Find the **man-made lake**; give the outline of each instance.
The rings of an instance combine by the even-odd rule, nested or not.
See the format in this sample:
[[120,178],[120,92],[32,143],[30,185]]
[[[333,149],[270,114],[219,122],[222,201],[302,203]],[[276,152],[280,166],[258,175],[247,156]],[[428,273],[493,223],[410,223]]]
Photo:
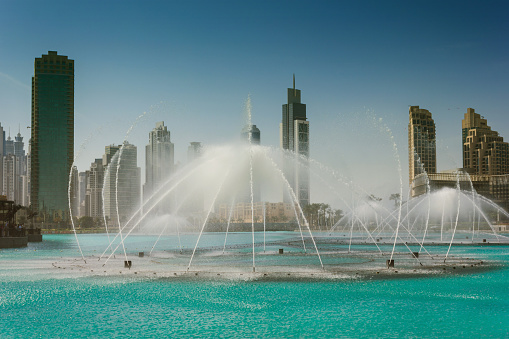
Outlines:
[[[411,278],[359,279],[258,280],[226,279],[178,279],[119,274],[114,275],[75,269],[71,272],[56,268],[53,264],[81,258],[74,235],[45,235],[42,243],[29,244],[28,248],[0,250],[0,303],[2,314],[0,325],[0,337],[102,337],[119,336],[142,337],[361,337],[507,337],[509,332],[509,246],[453,246],[451,255],[476,258],[485,261],[495,261],[501,264],[495,269],[458,274],[447,273]],[[87,260],[95,260],[105,249],[105,235],[81,235],[79,240]],[[154,240],[139,236],[126,245],[131,253],[142,251],[149,252]],[[269,234],[271,240],[285,235]],[[161,252],[165,246],[164,241],[158,247]],[[139,263],[133,260],[133,268]]]

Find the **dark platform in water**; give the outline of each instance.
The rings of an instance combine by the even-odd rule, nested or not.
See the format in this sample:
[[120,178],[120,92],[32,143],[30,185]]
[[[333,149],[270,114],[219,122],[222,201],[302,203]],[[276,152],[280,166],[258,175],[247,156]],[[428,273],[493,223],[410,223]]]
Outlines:
[[0,237],[0,248],[16,248],[27,247],[28,239],[28,237],[24,236],[26,237]]

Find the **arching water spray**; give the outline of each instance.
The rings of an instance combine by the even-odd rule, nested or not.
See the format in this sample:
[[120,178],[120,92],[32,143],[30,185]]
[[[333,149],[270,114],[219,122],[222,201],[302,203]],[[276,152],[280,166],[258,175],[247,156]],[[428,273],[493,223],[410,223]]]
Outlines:
[[469,180],[472,193],[472,216],[472,242],[474,241],[475,223],[475,214],[476,216],[475,209],[475,196],[476,192],[472,181],[470,176],[468,172],[465,172],[466,175]]
[[266,246],[266,204],[267,203],[263,202],[263,223],[264,231],[263,229],[264,235],[264,252],[265,254]]
[[191,265],[198,245],[202,235],[207,222],[209,218],[215,203],[219,195],[222,190],[222,188],[227,177],[230,172],[230,170],[228,170],[222,180],[221,185],[217,191],[215,196],[212,202],[206,217],[201,228],[199,235],[193,250],[187,269],[188,272],[189,270]]
[[[380,126],[382,131],[386,133],[389,137],[392,143],[393,155],[397,162],[398,168],[397,166],[399,178],[400,184],[400,197],[403,197],[403,179],[400,159],[398,149],[391,130],[386,124],[382,122],[382,117],[377,120],[374,119],[374,122],[377,122]],[[390,258],[392,261],[398,237],[401,219],[402,199],[400,199],[399,204],[398,215],[398,219],[396,228],[396,232],[393,247]]]
[[225,253],[225,249],[228,235],[230,225],[232,216],[233,215],[235,200],[236,202],[236,198],[235,195],[232,199],[232,202],[230,208],[227,224],[224,243],[223,248],[223,254]]
[[141,119],[146,116],[147,112],[143,112],[142,114],[137,117],[135,121],[128,130],[119,151],[118,150],[119,155],[117,159],[116,173],[115,182],[115,208],[117,216],[117,220],[120,237],[121,242],[126,262],[127,261],[127,257],[121,225],[120,218],[118,198],[118,183],[122,157],[124,149],[127,143],[128,138],[131,132]]
[[[198,166],[187,172],[183,174],[182,178],[175,178],[171,177],[156,190],[139,208],[131,217],[122,228],[122,231],[133,221],[134,217],[143,211],[143,215],[135,222],[133,226],[126,235],[127,238],[132,232],[149,213],[162,201],[171,193],[184,181],[190,177],[191,175],[195,174],[197,170],[202,168],[210,162],[210,160],[204,162]],[[110,247],[112,247],[112,242],[116,240],[120,233],[117,234],[112,241],[105,250],[100,257],[99,260],[103,257]],[[120,245],[120,242],[108,257],[106,261],[103,266],[106,264],[116,251]],[[155,197],[164,189],[171,184],[173,184],[165,193],[161,195],[156,199]],[[145,211],[144,209],[149,203],[153,204]],[[154,199],[156,200],[154,203]]]
[[459,176],[459,172],[457,172],[457,197],[457,212],[454,229],[453,232],[449,246],[448,250],[444,259],[444,263],[445,263],[452,245],[456,231],[457,228],[460,211],[460,200],[461,194]]
[[[109,183],[110,177],[110,170],[111,166],[107,166],[106,168],[106,172],[104,175],[101,196],[102,194],[102,209],[103,219],[107,236],[108,242],[111,244],[110,236],[108,228],[108,223],[106,218],[105,199],[105,188],[108,181]],[[115,157],[115,155],[112,160],[112,162]]]
[[246,103],[246,108],[248,128],[249,165],[250,185],[251,214],[252,239],[252,268],[255,273],[255,240],[254,233],[255,235],[254,228],[254,202],[253,179],[253,157],[252,136],[251,129],[252,123],[251,100],[249,94]]
[[348,251],[349,254],[351,250],[352,239],[353,235],[354,222],[355,204],[355,202],[353,196],[353,191],[352,194],[352,211],[351,220],[350,237]]
[[309,224],[304,214],[296,196],[292,189],[290,184],[284,175],[280,168],[279,169],[274,161],[274,160],[264,153],[265,157],[269,160],[273,167],[280,175],[286,186],[287,186],[288,190],[291,194],[293,200],[298,207],[301,215],[307,228],[316,251],[322,269],[324,269],[324,266],[319,252],[314,238],[310,229]]
[[[414,153],[418,160],[418,163],[421,168],[421,169],[425,176],[426,180],[426,193],[428,200],[428,204],[427,215],[425,223],[425,228],[419,251],[419,253],[422,251],[425,239],[427,234],[428,228],[431,209],[431,192],[430,181],[427,173],[421,161],[420,157],[414,149]],[[407,217],[408,215],[408,207],[407,209]]]
[[77,153],[74,157],[69,173],[68,188],[67,194],[68,196],[69,214],[73,231],[78,248],[84,262],[86,263],[85,257],[84,257],[82,249],[78,239],[73,217],[72,210],[73,212],[71,197],[71,189],[73,176],[75,165],[76,160],[84,149],[87,143],[91,140],[94,135],[100,131],[100,128],[94,133],[90,134],[81,144]]
[[[176,228],[179,245],[180,253],[182,253],[182,247],[179,228],[179,224],[178,211],[179,213],[181,206],[182,208],[182,204],[177,203],[177,199],[175,195],[175,205],[176,207],[174,213],[176,215],[175,218]],[[169,223],[166,223],[152,247],[149,253],[151,255],[153,251],[158,243],[160,239],[166,230],[168,226]]]

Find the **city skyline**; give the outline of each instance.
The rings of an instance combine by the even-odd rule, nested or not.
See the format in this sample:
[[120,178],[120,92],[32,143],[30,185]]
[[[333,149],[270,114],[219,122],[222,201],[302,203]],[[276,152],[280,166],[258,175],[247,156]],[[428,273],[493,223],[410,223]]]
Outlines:
[[[243,125],[243,103],[250,92],[253,106],[253,121],[264,133],[263,145],[277,147],[279,143],[280,104],[285,100],[285,88],[291,87],[291,74],[296,74],[298,88],[304,91],[313,127],[310,144],[311,157],[340,170],[354,180],[371,177],[376,163],[376,173],[386,174],[391,190],[398,186],[397,162],[392,155],[392,143],[385,127],[389,128],[397,144],[402,170],[407,162],[407,111],[409,106],[418,105],[432,112],[437,128],[437,171],[461,166],[461,119],[469,106],[486,116],[504,138],[508,136],[509,122],[504,114],[508,67],[505,58],[508,48],[504,35],[509,28],[504,16],[508,7],[504,2],[446,4],[435,2],[395,5],[366,2],[359,4],[319,4],[308,2],[292,2],[292,6],[264,3],[246,5],[226,2],[217,6],[204,3],[200,5],[154,3],[141,11],[137,3],[127,2],[122,5],[96,3],[64,5],[58,17],[46,4],[27,2],[4,2],[0,5],[3,31],[8,32],[0,41],[0,81],[1,123],[5,130],[30,125],[30,82],[33,58],[54,50],[77,61],[75,73],[75,150],[77,168],[83,172],[102,152],[105,145],[121,143],[130,127],[143,112],[149,112],[133,130],[128,141],[140,148],[138,165],[143,167],[145,136],[157,121],[166,121],[175,145],[175,159],[184,164],[189,142],[200,141],[204,145],[227,143],[236,140]],[[43,22],[56,19],[39,32],[34,28]],[[87,20],[94,13],[95,25],[87,30]],[[288,49],[288,37],[294,37],[295,43]],[[28,146],[28,133],[21,132],[25,142]],[[378,189],[374,179],[366,185]]]

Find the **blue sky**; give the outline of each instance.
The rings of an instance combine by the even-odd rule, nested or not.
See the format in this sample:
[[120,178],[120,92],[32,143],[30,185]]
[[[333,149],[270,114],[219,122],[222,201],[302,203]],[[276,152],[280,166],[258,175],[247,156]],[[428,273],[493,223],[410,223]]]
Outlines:
[[54,50],[75,60],[75,150],[83,148],[76,160],[79,170],[86,170],[94,158],[102,155],[105,145],[121,143],[128,129],[141,113],[149,112],[133,130],[129,140],[138,146],[139,165],[143,167],[144,147],[148,141],[148,133],[158,121],[164,120],[171,131],[178,161],[185,162],[187,145],[193,140],[208,144],[227,143],[238,139],[243,120],[243,104],[250,93],[253,106],[253,121],[261,130],[262,145],[278,146],[282,104],[286,98],[286,88],[291,87],[293,72],[307,108],[311,129],[311,155],[315,159],[344,172],[382,196],[398,190],[397,160],[393,155],[390,134],[394,137],[400,158],[404,184],[408,175],[407,137],[408,105],[418,105],[431,111],[437,125],[438,170],[461,167],[461,120],[468,107],[474,107],[504,138],[509,138],[509,118],[506,112],[506,98],[509,91],[509,2],[503,1],[174,1],[21,1],[1,0],[0,8],[0,123],[14,135],[20,125],[27,142],[30,120],[30,90],[34,58]]

